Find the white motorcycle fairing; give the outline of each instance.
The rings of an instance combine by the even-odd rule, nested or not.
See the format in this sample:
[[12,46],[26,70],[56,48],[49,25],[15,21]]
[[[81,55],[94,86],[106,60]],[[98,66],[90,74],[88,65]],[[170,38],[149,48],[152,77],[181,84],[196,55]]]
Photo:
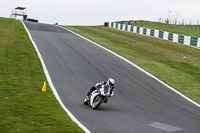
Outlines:
[[92,106],[94,101],[94,99],[98,94],[99,96],[99,93],[96,89],[93,93],[92,91],[92,94],[90,98],[90,106]]

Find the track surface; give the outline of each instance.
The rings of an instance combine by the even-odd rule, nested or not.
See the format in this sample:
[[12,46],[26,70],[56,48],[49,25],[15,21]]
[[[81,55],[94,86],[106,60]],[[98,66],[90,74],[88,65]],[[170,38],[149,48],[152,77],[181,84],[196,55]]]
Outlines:
[[[37,46],[44,60],[54,85],[63,103],[73,114],[76,118],[92,132],[97,133],[104,133],[102,132],[111,133],[158,133],[166,133],[170,132],[183,133],[200,133],[200,108],[186,100],[163,85],[131,65],[123,60],[95,45],[89,42],[66,30],[55,26],[35,23],[24,22]],[[105,80],[110,77],[113,77],[116,81],[116,87],[115,96],[110,99],[107,104],[102,104],[98,110],[92,110],[90,107],[83,104],[83,99],[89,88],[96,83]]]

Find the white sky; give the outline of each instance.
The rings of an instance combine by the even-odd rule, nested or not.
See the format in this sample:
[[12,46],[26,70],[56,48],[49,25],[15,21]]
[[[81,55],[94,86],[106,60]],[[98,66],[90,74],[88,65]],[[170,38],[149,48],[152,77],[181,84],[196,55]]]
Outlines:
[[[0,0],[0,17],[4,17],[9,18],[11,14],[11,10],[19,6],[27,8],[27,12],[28,18],[38,19],[42,23],[46,23],[53,24],[57,22],[64,25],[102,25],[106,22],[120,21],[125,20],[140,20],[159,21],[159,18],[163,18],[165,19],[169,16],[170,19],[175,20],[176,16],[178,17],[178,21],[183,21],[183,19],[189,23],[191,19],[193,23],[197,24],[198,20],[200,21],[200,0]],[[171,11],[169,15],[169,10]]]

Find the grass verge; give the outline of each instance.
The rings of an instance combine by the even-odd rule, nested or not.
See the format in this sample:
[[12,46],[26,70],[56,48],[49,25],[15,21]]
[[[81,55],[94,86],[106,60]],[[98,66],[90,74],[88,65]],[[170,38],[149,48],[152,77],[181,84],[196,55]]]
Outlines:
[[184,25],[186,26],[180,25],[174,25],[170,24],[169,26],[164,25],[166,24],[155,22],[145,22],[143,23],[137,23],[132,25],[136,26],[143,27],[151,29],[155,29],[164,31],[178,34],[187,36],[200,37],[200,25]]
[[192,48],[188,46],[178,44],[164,40],[159,39],[132,33],[118,30],[101,26],[63,26],[88,38],[93,41],[105,47],[126,58],[139,66],[157,77],[183,94],[198,103],[200,103],[200,53],[199,49]]
[[43,92],[41,91],[44,81],[46,81],[46,78],[44,74],[43,69],[36,53],[21,22],[13,19],[0,18],[0,104],[0,133],[7,132],[5,133],[18,132],[35,132],[40,133],[46,132],[50,133],[63,132],[75,132],[79,133],[83,132],[78,126],[77,124],[73,122],[62,108],[58,102],[55,98],[47,83],[47,92]]

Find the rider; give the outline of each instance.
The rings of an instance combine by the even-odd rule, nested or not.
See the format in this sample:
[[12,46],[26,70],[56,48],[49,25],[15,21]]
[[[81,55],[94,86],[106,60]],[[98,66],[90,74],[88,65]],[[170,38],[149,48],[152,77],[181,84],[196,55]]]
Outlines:
[[[89,91],[86,96],[88,97],[94,90],[98,89],[103,85],[109,87],[109,89],[108,89],[110,93],[110,96],[109,97],[114,95],[114,89],[115,91],[114,83],[115,85],[115,80],[111,78],[109,78],[106,83],[105,81],[104,81],[96,84],[95,86],[91,87]],[[107,102],[108,99],[107,99],[103,102]]]

